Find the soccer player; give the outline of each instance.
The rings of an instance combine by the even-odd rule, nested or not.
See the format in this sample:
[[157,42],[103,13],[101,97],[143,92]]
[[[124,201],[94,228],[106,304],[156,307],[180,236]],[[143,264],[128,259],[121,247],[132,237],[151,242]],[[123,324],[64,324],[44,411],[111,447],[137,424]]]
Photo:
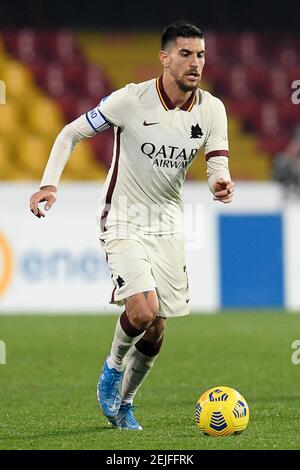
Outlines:
[[38,192],[32,195],[30,202],[31,211],[39,218],[46,215],[37,205],[45,201],[45,210],[49,210],[55,201],[60,177],[74,147],[81,139],[93,136],[114,125],[115,139],[112,163],[105,182],[98,212],[98,227],[99,239],[105,253],[114,285],[111,302],[120,304],[126,307],[117,322],[110,351],[105,361],[97,388],[98,400],[103,413],[109,420],[113,427],[136,430],[142,430],[133,413],[133,401],[138,389],[149,373],[159,353],[162,344],[167,318],[187,315],[189,311],[189,296],[183,237],[183,216],[182,189],[188,167],[196,157],[199,149],[204,146],[207,163],[208,184],[216,201],[228,203],[232,200],[234,188],[228,169],[228,153],[227,120],[224,106],[220,100],[199,88],[201,76],[205,61],[205,43],[201,30],[193,24],[181,21],[164,28],[159,56],[163,67],[162,75],[142,83],[128,85],[104,98],[97,107],[64,127],[54,143]]

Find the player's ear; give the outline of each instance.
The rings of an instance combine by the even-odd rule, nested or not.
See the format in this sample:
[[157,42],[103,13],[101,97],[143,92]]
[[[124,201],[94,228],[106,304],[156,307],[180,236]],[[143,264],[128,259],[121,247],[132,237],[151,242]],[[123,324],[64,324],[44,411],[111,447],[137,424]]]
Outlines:
[[169,56],[167,52],[163,50],[162,49],[159,53],[159,58],[164,68],[165,66],[165,68],[169,67]]

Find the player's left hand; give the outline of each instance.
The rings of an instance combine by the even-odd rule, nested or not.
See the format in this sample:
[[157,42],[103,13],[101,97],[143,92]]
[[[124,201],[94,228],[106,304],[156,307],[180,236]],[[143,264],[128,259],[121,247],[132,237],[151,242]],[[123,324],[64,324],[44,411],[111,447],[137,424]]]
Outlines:
[[216,200],[225,203],[229,203],[232,201],[233,195],[235,188],[235,184],[233,181],[227,180],[227,182],[224,178],[220,178],[215,182],[214,189],[214,200]]

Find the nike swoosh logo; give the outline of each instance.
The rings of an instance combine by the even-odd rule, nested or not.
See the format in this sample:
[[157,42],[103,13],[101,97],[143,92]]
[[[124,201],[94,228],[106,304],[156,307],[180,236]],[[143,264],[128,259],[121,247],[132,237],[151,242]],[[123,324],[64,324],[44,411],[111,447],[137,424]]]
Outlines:
[[112,406],[108,407],[108,409],[111,410],[109,411],[113,413],[116,409],[116,404],[117,398],[115,398],[114,403],[113,402]]
[[155,125],[159,124],[159,122],[147,123],[145,120],[143,123],[144,126],[148,126]]
[[145,372],[143,371],[139,371],[135,369],[132,367],[132,370],[136,373],[141,374],[145,374]]

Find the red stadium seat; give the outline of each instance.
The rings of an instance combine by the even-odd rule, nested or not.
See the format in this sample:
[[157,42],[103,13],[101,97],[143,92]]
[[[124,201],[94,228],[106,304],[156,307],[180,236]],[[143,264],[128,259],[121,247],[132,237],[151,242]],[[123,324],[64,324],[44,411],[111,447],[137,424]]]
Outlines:
[[259,106],[254,115],[248,116],[248,120],[249,120],[254,131],[269,137],[279,136],[285,129],[284,123],[277,106],[273,101],[266,101],[261,103],[260,108]]
[[100,101],[102,97],[106,95],[109,91],[109,85],[107,80],[102,71],[95,65],[91,64],[86,66],[84,70],[84,74],[82,78],[82,89],[90,96]]
[[272,139],[268,136],[262,135],[258,135],[259,141],[259,149],[268,153],[274,156],[279,152],[283,151],[287,146],[290,141],[291,137],[289,133],[285,132],[280,135],[276,136],[272,136]]
[[220,46],[220,41],[218,41],[218,36],[219,35],[214,32],[208,31],[205,36],[206,55],[209,59],[210,64],[220,64],[221,55]]
[[278,64],[281,66],[286,68],[295,67],[300,65],[299,43],[292,41],[282,42],[279,52],[278,59],[279,57]]
[[78,98],[76,95],[68,95],[57,98],[57,101],[63,111],[65,118],[66,122],[70,122],[77,118],[78,116],[77,106]]
[[112,153],[114,138],[113,131],[112,129],[108,129],[91,139],[91,144],[96,154],[97,158],[106,168],[110,168],[112,157]]
[[234,116],[242,118],[245,122],[249,120],[253,119],[253,116],[256,116],[258,112],[260,105],[260,100],[258,99],[245,99],[241,100],[229,100],[227,107],[229,113],[234,115]]
[[263,91],[265,96],[277,100],[289,100],[291,95],[291,91],[288,73],[282,68],[278,67],[271,67],[269,71],[265,81],[263,85]]
[[61,62],[66,63],[70,63],[75,62],[82,59],[82,58],[77,45],[75,35],[69,31],[65,31],[61,30],[56,35],[55,48],[56,58]]
[[217,89],[221,96],[227,96],[233,99],[243,99],[247,98],[251,96],[251,85],[248,78],[247,72],[245,68],[241,66],[232,66],[234,67],[229,67],[227,71],[223,70],[223,76],[217,84]]
[[281,120],[285,123],[287,128],[292,128],[300,125],[300,114],[299,105],[295,104],[290,100],[288,100],[278,103],[277,102],[278,111],[281,117]]
[[247,65],[254,65],[252,64],[261,65],[263,62],[263,58],[261,48],[262,48],[261,43],[260,37],[254,33],[246,32],[238,35],[232,43],[232,52],[236,62],[241,63]]
[[287,70],[288,78],[291,88],[293,91],[292,85],[294,81],[299,81],[300,79],[300,65],[286,69]]
[[67,91],[67,83],[66,83],[63,69],[59,63],[53,63],[46,66],[45,71],[42,82],[44,88],[51,97],[57,97],[66,95]]
[[96,99],[89,96],[83,96],[77,100],[76,107],[76,112],[77,116],[84,114],[98,105],[101,99],[101,96],[96,98]]
[[24,29],[19,31],[7,31],[2,33],[5,45],[8,51],[22,62],[29,64],[39,59],[40,51],[38,36],[36,32],[31,29]]
[[41,45],[44,55],[50,60],[59,62],[64,63],[71,63],[81,61],[82,57],[80,53],[76,42],[76,38],[74,34],[70,31],[64,30],[59,31],[43,31],[40,35]]
[[257,97],[264,98],[266,93],[265,91],[268,81],[268,68],[264,65],[248,65],[245,69],[247,75],[249,86],[251,89],[251,93]]

